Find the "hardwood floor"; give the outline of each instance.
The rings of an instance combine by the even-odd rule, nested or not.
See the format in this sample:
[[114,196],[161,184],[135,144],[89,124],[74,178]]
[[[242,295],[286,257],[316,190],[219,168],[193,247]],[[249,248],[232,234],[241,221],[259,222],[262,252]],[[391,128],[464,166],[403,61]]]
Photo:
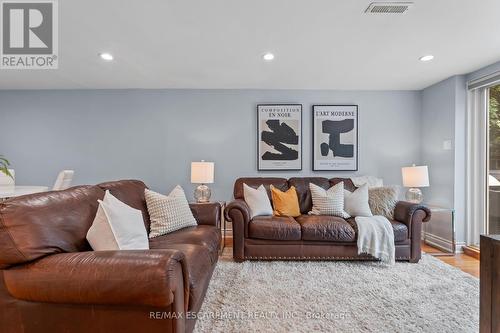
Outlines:
[[[447,254],[437,249],[432,247],[428,245],[422,243],[422,251],[435,256],[438,259],[450,265],[458,268],[467,273],[479,278],[479,271],[480,273],[479,265],[480,261],[475,258],[462,253],[453,255],[444,255]],[[232,258],[232,238],[228,236],[225,242],[226,246],[224,250],[223,256],[227,258]]]
[[447,254],[437,249],[425,244],[422,244],[422,251],[435,256],[438,259],[448,264],[458,268],[467,273],[479,278],[480,270],[480,261],[473,257],[462,253],[451,255],[442,255]]

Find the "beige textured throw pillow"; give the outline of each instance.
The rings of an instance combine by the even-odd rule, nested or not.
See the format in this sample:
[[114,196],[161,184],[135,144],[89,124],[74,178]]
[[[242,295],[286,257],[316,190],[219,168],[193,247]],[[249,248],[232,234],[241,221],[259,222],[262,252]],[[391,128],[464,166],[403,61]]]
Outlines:
[[340,182],[335,185],[330,188],[331,189],[326,190],[312,183],[309,184],[309,186],[311,193],[313,205],[312,210],[308,213],[311,215],[327,215],[347,218],[351,217],[344,210],[344,182]]
[[398,201],[398,189],[395,187],[378,187],[369,189],[369,205],[373,215],[380,215],[384,216],[389,219],[394,219],[394,212],[396,204]]
[[177,230],[192,226],[196,226],[197,223],[190,209],[189,205],[182,187],[176,186],[168,196],[146,189],[145,190],[145,196],[147,207],[151,222],[149,238],[153,238],[176,231]]

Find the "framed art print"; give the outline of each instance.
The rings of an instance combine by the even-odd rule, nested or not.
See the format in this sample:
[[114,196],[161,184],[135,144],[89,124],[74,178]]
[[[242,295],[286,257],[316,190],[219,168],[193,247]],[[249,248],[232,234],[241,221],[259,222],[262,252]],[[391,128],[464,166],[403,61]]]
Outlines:
[[358,105],[313,105],[313,170],[318,171],[358,171]]
[[257,106],[258,122],[258,170],[302,170],[302,104],[266,104]]

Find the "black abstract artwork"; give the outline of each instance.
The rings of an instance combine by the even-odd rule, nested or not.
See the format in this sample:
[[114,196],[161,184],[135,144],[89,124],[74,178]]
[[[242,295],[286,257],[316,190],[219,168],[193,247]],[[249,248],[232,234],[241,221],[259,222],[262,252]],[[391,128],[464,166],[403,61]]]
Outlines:
[[294,145],[298,145],[299,141],[299,137],[295,130],[284,122],[280,122],[280,120],[274,119],[265,122],[271,131],[262,131],[261,136],[262,141],[275,149],[278,153],[267,151],[262,155],[262,160],[297,160],[299,156],[298,150],[296,150],[285,145],[285,144]]
[[331,120],[326,120],[322,121],[322,132],[328,135],[328,143],[324,142],[320,144],[321,156],[327,156],[331,150],[334,156],[338,156],[341,157],[350,158],[354,157],[354,144],[342,144],[340,141],[340,134],[349,132],[354,130],[354,119],[346,119],[344,120],[335,121]]
[[302,104],[262,104],[257,106],[258,122],[258,137],[257,135],[258,150],[257,154],[258,160],[258,170],[302,170]]
[[354,171],[358,170],[358,105],[313,105],[313,170],[318,171]]

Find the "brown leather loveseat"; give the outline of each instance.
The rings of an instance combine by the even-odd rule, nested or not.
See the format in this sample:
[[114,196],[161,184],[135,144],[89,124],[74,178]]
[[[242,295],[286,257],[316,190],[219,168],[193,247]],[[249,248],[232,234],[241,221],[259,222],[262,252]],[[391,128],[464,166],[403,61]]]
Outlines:
[[220,204],[191,205],[192,210],[199,226],[187,228],[150,240],[150,250],[124,251],[92,251],[86,239],[86,234],[92,223],[98,207],[97,199],[102,199],[107,188],[118,199],[143,212],[145,226],[149,231],[149,220],[144,197],[145,186],[141,181],[127,180],[100,184],[96,186],[77,186],[67,190],[42,193],[10,199],[0,204],[0,333],[73,332],[191,332],[196,321],[189,314],[199,310],[217,261],[221,238],[219,224]]
[[[233,256],[236,261],[242,261],[250,259],[285,260],[291,259],[296,260],[356,259],[373,260],[369,255],[357,255],[357,234],[355,222],[353,218],[345,220],[339,217],[306,215],[312,209],[312,201],[308,183],[313,183],[323,188],[327,189],[341,181],[345,182],[344,187],[351,192],[355,190],[355,186],[350,179],[309,177],[311,178],[242,178],[236,180],[234,187],[234,201],[229,204],[225,210],[226,219],[233,222]],[[424,206],[401,201],[396,204],[394,215],[394,220],[390,221],[393,226],[396,250],[396,260],[402,260],[417,263],[421,257],[421,223],[430,220],[430,210]],[[261,185],[265,186],[270,197],[270,184],[284,191],[290,187],[295,186],[299,200],[299,204],[302,216],[294,218],[290,217],[260,216],[250,219],[250,212],[243,196],[243,183],[255,188]]]

